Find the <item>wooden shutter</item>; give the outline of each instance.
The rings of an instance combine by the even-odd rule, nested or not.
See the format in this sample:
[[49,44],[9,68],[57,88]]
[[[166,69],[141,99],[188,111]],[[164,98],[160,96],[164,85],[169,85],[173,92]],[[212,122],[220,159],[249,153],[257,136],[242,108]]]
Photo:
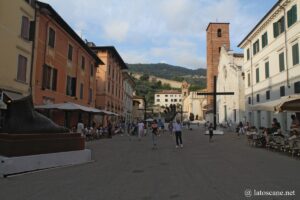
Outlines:
[[22,20],[21,31],[21,37],[24,39],[28,40],[29,38],[29,21],[28,17],[24,16],[22,16]]
[[284,70],[285,67],[284,62],[284,53],[283,52],[279,54],[279,68],[280,72]]
[[274,22],[276,23],[273,23],[273,33],[275,39],[279,34],[278,29],[278,22]]
[[75,77],[71,79],[71,81],[72,83],[71,82],[72,88],[72,96],[76,96],[76,78]]
[[18,67],[17,76],[17,80],[24,82],[26,82],[26,74],[27,62],[27,58],[21,55],[19,55],[18,58]]
[[52,90],[56,91],[57,87],[57,69],[52,68]]
[[265,65],[265,78],[269,78],[269,62],[266,62]]
[[298,43],[292,46],[292,53],[293,61],[293,65],[299,64],[299,48]]

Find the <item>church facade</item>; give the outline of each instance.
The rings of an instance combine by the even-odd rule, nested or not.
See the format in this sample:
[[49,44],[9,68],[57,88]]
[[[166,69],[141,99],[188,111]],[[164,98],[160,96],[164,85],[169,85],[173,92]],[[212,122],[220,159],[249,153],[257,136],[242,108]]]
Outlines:
[[245,117],[244,94],[244,84],[243,61],[243,54],[238,54],[228,50],[224,47],[221,47],[220,58],[218,67],[217,88],[217,92],[234,92],[234,95],[217,95],[217,110],[218,122],[223,124],[228,123],[233,124],[237,124],[242,120],[244,123]]

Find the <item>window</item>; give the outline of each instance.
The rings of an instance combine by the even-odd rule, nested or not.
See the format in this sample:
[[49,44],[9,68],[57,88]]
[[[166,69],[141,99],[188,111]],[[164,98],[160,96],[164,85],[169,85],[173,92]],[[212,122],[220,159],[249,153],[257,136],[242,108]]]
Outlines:
[[247,60],[251,59],[250,58],[250,49],[248,47],[247,52]]
[[281,86],[280,89],[280,97],[285,96],[285,86]]
[[256,102],[260,102],[260,95],[258,93],[256,96]]
[[165,97],[168,97],[168,95],[165,95]]
[[83,92],[84,88],[82,82],[80,85],[80,99],[83,99],[83,94],[84,90]]
[[253,48],[253,55],[254,55],[259,52],[259,41],[258,39],[255,43],[254,41]]
[[262,48],[264,48],[267,44],[268,46],[268,39],[267,32],[265,32],[262,36]]
[[69,44],[68,51],[68,60],[72,61],[73,50],[73,46]]
[[297,5],[294,5],[287,13],[287,19],[288,17],[287,23],[288,21],[288,27],[292,26],[297,20]]
[[222,37],[222,30],[220,29],[217,30],[217,35],[218,37]]
[[165,102],[168,102],[168,99],[165,99]]
[[157,99],[157,102],[160,102],[160,99]]
[[265,65],[265,77],[266,79],[269,78],[269,62],[266,62]]
[[21,38],[26,39],[24,40],[29,40],[29,35],[30,25],[29,18],[25,16],[22,16],[21,32]]
[[292,53],[293,61],[293,65],[299,64],[299,48],[298,43],[297,43],[293,45],[292,48]]
[[51,28],[49,28],[48,37],[48,45],[53,48],[54,48],[55,42],[55,31]]
[[158,97],[160,97],[160,95],[155,95]]
[[256,83],[260,82],[259,81],[259,68],[256,68]]
[[296,82],[294,84],[294,92],[296,93],[300,93],[300,81]]
[[248,104],[251,104],[251,97],[248,97]]
[[174,99],[174,102],[177,102],[177,99]]
[[284,53],[283,52],[279,54],[279,70],[280,72],[284,71],[285,67],[284,58]]
[[180,102],[183,100],[179,99],[179,103]]
[[17,80],[22,82],[26,82],[27,64],[27,58],[21,55],[19,55],[18,58],[18,63],[17,76]]
[[251,77],[249,72],[247,75],[248,84],[248,88],[251,84]]
[[66,91],[66,95],[71,96],[76,96],[76,77],[67,76],[67,82]]
[[81,69],[84,70],[85,68],[85,58],[86,57],[82,56],[81,61]]
[[92,63],[90,66],[90,76],[93,77],[94,75],[94,65]]
[[43,67],[43,74],[42,87],[43,89],[47,89],[51,90],[56,91],[57,83],[57,69],[51,67],[45,64]]
[[270,91],[266,91],[266,100],[269,100],[270,98]]
[[171,99],[171,102],[173,102],[173,99]]
[[110,82],[108,82],[107,91],[110,92]]
[[277,22],[273,23],[273,32],[274,38],[275,38],[283,32],[284,32],[285,28],[284,21],[284,17],[281,17]]
[[89,101],[87,102],[92,103],[93,96],[93,92],[91,87],[89,90]]

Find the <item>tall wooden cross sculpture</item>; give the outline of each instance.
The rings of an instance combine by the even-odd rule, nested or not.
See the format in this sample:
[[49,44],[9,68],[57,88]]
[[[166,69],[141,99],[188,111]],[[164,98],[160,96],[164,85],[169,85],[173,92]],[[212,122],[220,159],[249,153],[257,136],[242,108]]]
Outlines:
[[214,90],[213,92],[201,93],[201,92],[196,94],[199,95],[212,95],[213,97],[213,110],[214,126],[214,130],[216,130],[216,116],[217,102],[216,104],[217,100],[217,95],[234,95],[234,92],[217,92],[217,78],[218,77],[214,76]]

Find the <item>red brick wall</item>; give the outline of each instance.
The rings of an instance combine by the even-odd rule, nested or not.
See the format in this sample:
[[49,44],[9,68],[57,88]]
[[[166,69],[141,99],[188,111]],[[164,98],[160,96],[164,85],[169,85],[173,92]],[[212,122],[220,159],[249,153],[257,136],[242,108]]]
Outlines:
[[[218,67],[220,54],[219,50],[224,44],[228,50],[230,48],[229,27],[229,23],[211,23],[208,25],[207,32],[207,92],[212,92],[213,90],[213,77],[218,75]],[[208,104],[212,104],[213,99],[212,96],[208,96]],[[221,37],[218,37],[217,32],[218,34],[218,29],[221,29]]]

